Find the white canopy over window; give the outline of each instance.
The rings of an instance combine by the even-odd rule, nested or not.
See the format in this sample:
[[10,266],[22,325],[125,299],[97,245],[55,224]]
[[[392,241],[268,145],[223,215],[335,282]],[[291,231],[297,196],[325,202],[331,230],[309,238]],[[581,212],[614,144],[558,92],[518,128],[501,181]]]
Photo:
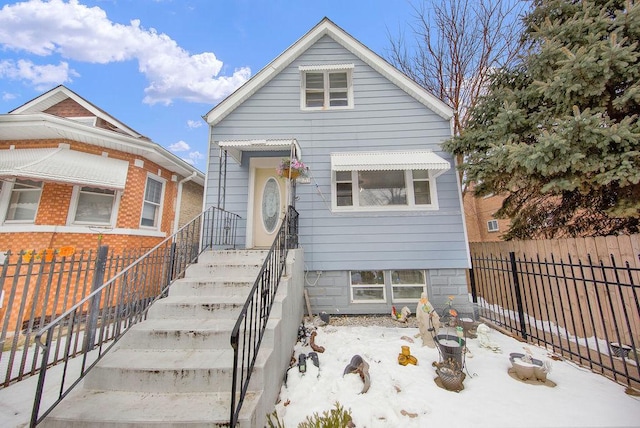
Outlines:
[[7,178],[26,178],[30,180],[60,182],[77,185],[108,189],[121,190],[125,187],[129,163],[126,161],[77,151],[62,147],[54,148],[37,148],[0,150],[0,177]]
[[432,171],[432,177],[437,177],[451,168],[450,163],[444,159],[430,151],[395,151],[391,152],[353,152],[331,153],[331,167],[333,171],[385,171],[396,170],[427,170]]

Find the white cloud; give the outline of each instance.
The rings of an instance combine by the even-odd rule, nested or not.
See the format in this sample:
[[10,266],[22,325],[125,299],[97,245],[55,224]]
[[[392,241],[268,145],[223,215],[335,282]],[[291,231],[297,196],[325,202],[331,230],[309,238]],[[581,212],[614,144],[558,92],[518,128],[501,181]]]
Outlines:
[[169,146],[169,150],[173,152],[181,152],[188,151],[190,148],[189,144],[188,144],[182,140]]
[[[4,48],[41,56],[59,55],[64,58],[74,61],[103,64],[137,59],[139,71],[145,75],[149,82],[143,102],[151,104],[160,103],[169,104],[177,98],[192,102],[216,103],[250,78],[250,69],[246,67],[236,69],[231,76],[219,76],[223,63],[211,52],[192,54],[182,48],[166,34],[159,33],[153,28],[145,29],[138,20],[133,20],[127,25],[111,22],[103,9],[80,4],[77,0],[66,2],[59,0],[32,0],[5,6],[0,10],[0,43]],[[67,82],[74,73],[65,62],[69,75],[59,74],[57,83]],[[19,78],[38,84],[45,83],[27,72]],[[60,73],[60,66],[50,66]]]
[[198,163],[198,161],[204,158],[204,155],[197,151],[196,151],[188,153],[189,158],[192,162],[192,164],[194,164]]
[[15,94],[4,92],[2,94],[2,100],[5,101],[9,101],[14,99],[17,98],[17,95]]
[[28,80],[38,90],[43,90],[48,89],[53,85],[61,84],[72,81],[72,77],[76,77],[80,75],[74,70],[69,68],[68,62],[62,62],[58,65],[37,65],[30,61],[26,60],[18,60],[17,62],[10,60],[0,61],[0,78],[6,78],[20,80]]
[[192,129],[198,128],[202,126],[204,122],[200,121],[188,120],[187,122],[187,126]]
[[187,157],[183,157],[182,159],[187,163],[194,166],[197,165],[199,160],[204,159],[204,155],[197,151],[193,151],[195,152],[190,152]]

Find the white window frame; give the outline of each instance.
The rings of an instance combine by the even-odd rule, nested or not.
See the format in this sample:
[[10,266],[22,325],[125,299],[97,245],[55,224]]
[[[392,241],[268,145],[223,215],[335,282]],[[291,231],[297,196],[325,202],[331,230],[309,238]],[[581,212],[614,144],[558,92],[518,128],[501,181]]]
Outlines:
[[70,208],[67,220],[67,225],[95,225],[111,227],[115,227],[120,200],[121,196],[121,192],[117,190],[114,191],[111,214],[110,218],[108,222],[96,222],[78,221],[75,219],[77,212],[78,204],[82,193],[90,193],[92,192],[82,190],[85,188],[94,188],[91,186],[80,186],[78,185],[73,188]]
[[[392,302],[397,303],[417,302],[421,297],[422,292],[426,292],[427,286],[427,273],[425,270],[417,269],[395,269],[390,271],[391,284],[391,288]],[[402,284],[394,283],[393,278],[393,273],[399,271],[417,271],[422,272],[422,274],[424,281],[423,283],[408,284]],[[416,298],[395,298],[395,288],[416,288],[420,287],[421,291],[420,295]]]
[[494,219],[487,221],[487,224],[488,232],[495,232],[499,231],[499,225],[498,220]]
[[[361,206],[359,201],[358,170],[348,171],[351,172],[352,195],[352,205],[348,206],[339,206],[337,199],[337,171],[332,171],[332,210],[336,212],[357,212],[390,211],[425,211],[438,210],[437,187],[432,171],[428,171],[428,179],[413,179],[413,169],[405,169],[404,173],[407,203],[406,205],[366,206]],[[429,185],[430,199],[431,204],[415,204],[414,181],[428,181]],[[382,174],[388,171],[379,170],[381,171],[364,171],[367,172],[378,172]],[[338,181],[344,183],[347,181]]]
[[[359,271],[348,271],[350,294],[350,299],[351,303],[358,304],[372,304],[385,303],[387,302],[386,285],[386,275],[384,270],[365,270]],[[383,284],[353,284],[352,279],[352,272],[365,272],[363,271],[372,272],[381,272],[383,276]],[[369,299],[363,300],[355,298],[355,290],[363,288],[378,288],[382,289],[382,299]]]
[[[354,109],[354,102],[353,79],[352,73],[354,66],[353,64],[340,64],[338,65],[314,66],[300,66],[300,106],[302,110],[309,111]],[[306,102],[307,89],[306,86],[306,77],[307,73],[314,73],[323,74],[323,106],[307,107]],[[329,76],[334,73],[346,73],[347,85],[346,91],[347,93],[347,105],[343,106],[330,106],[330,93],[333,91],[329,84]],[[339,88],[341,93],[343,88]]]
[[[26,178],[22,179],[13,179],[4,181],[0,195],[0,215],[3,223],[10,224],[34,224],[37,217],[44,187],[44,183],[41,181]],[[11,203],[11,198],[14,192],[14,186],[17,180],[33,181],[34,182],[40,183],[40,190],[34,216],[34,218],[30,220],[8,220],[7,218]]]
[[[154,174],[148,173],[145,181],[145,185],[144,190],[142,196],[142,206],[140,218],[140,228],[156,230],[160,229],[162,222],[163,209],[165,195],[166,185],[166,180],[159,176]],[[145,198],[146,198],[147,187],[150,179],[156,181],[160,183],[162,187],[160,201],[157,205],[155,202],[147,202]],[[150,226],[142,224],[143,218],[144,208],[146,203],[152,203],[158,207],[157,215],[156,220],[157,224]]]

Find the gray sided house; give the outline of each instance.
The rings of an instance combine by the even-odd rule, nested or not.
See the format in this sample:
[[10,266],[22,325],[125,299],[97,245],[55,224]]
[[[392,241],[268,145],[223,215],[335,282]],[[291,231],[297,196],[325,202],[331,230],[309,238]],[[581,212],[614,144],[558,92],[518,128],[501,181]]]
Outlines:
[[[468,302],[466,271],[470,266],[460,187],[452,155],[441,150],[441,143],[451,136],[451,109],[326,18],[205,116],[210,126],[209,159],[205,196],[207,206],[220,206],[243,217],[237,241],[247,248],[269,247],[288,203],[294,205],[299,214],[299,241],[305,257],[305,283],[314,313],[323,311],[334,315],[388,313],[394,305],[398,310],[406,305],[414,312],[423,290],[437,307],[447,303],[447,296],[454,295],[458,305]],[[293,181],[277,176],[276,169],[282,158],[294,154],[309,167],[308,176]]]

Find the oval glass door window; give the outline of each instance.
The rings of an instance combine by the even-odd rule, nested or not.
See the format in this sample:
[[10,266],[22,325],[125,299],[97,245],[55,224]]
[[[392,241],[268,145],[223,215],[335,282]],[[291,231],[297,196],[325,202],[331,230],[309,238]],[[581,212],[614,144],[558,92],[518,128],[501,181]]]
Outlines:
[[271,177],[266,181],[263,192],[262,199],[262,219],[265,230],[269,233],[273,233],[277,226],[279,216],[280,202],[280,191],[279,186],[275,178]]

